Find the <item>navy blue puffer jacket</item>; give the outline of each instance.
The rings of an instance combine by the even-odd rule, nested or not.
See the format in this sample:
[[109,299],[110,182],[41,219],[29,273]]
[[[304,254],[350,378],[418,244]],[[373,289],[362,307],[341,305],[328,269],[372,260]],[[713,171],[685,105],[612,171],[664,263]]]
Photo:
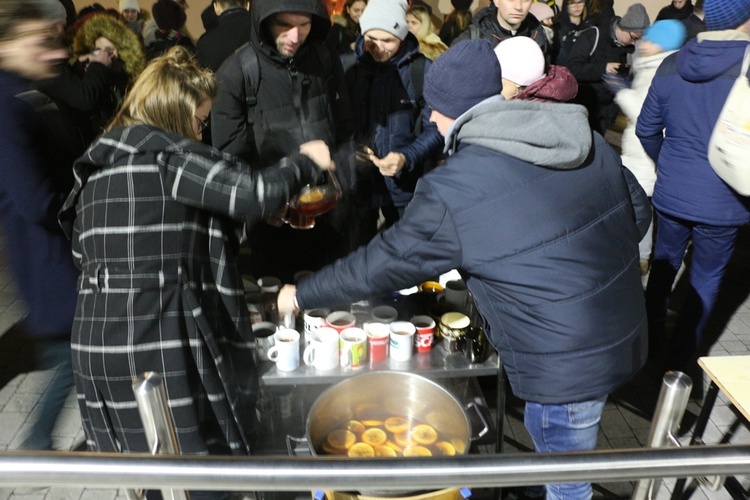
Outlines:
[[570,403],[604,396],[626,382],[646,361],[646,318],[638,264],[638,242],[651,217],[645,194],[599,134],[592,138],[584,108],[578,105],[492,100],[475,106],[455,123],[449,141],[459,149],[445,164],[423,176],[402,219],[363,248],[299,283],[296,296],[302,309],[336,304],[411,286],[454,268],[461,272],[473,294],[490,339],[499,352],[514,393],[525,400],[550,404]]
[[657,209],[674,217],[717,226],[740,226],[750,221],[750,198],[741,196],[720,179],[708,162],[708,144],[715,124],[731,88],[738,77],[743,56],[748,40],[731,40],[709,39],[729,32],[702,33],[701,38],[708,37],[699,43],[697,39],[690,41],[678,52],[666,58],[657,70],[637,122],[636,133],[649,156],[656,162],[657,178],[652,202]]

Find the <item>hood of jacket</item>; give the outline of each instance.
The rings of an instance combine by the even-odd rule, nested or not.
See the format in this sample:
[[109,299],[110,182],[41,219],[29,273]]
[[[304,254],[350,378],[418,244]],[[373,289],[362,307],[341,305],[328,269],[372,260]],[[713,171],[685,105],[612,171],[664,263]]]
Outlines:
[[508,101],[491,98],[472,108],[458,118],[450,131],[446,144],[476,145],[508,155],[534,165],[561,170],[574,169],[583,164],[590,152],[593,142],[586,109],[581,105],[561,103],[543,103],[528,101]]
[[145,67],[145,57],[140,39],[125,23],[108,14],[98,13],[87,18],[80,26],[76,32],[72,42],[72,54],[76,57],[92,52],[95,48],[95,41],[101,37],[105,37],[117,47],[120,58],[124,64],[124,69],[133,82]]
[[553,65],[549,65],[547,74],[521,91],[514,99],[518,100],[568,102],[574,99],[578,92],[578,85],[577,81],[569,69],[563,66]]
[[661,64],[665,58],[678,51],[664,51],[648,56],[639,56],[634,58],[632,64],[632,73],[634,74],[645,71],[655,71]]
[[253,30],[251,34],[251,40],[254,45],[265,53],[274,58],[286,59],[281,56],[276,49],[275,42],[271,37],[266,27],[266,23],[271,16],[278,13],[287,12],[308,13],[312,15],[312,27],[307,39],[325,41],[331,26],[328,14],[322,2],[318,0],[256,0],[252,2],[251,11]]
[[710,81],[724,74],[733,67],[740,64],[738,58],[738,50],[744,51],[750,38],[733,29],[725,31],[709,32],[700,34],[698,38],[689,41],[676,55],[676,62],[678,71],[681,77],[687,81],[697,83]]

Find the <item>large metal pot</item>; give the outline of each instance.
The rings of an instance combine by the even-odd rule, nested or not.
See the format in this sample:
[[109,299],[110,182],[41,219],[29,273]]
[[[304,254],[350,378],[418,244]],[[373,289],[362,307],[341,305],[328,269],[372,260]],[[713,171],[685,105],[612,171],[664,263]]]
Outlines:
[[312,405],[306,424],[306,436],[313,455],[325,455],[322,447],[329,434],[343,425],[348,421],[362,419],[367,412],[405,417],[409,420],[428,424],[432,426],[442,438],[455,443],[456,453],[462,454],[467,452],[472,438],[471,424],[466,412],[458,400],[443,387],[421,376],[410,373],[381,371],[366,373],[351,377],[331,387],[321,394]]

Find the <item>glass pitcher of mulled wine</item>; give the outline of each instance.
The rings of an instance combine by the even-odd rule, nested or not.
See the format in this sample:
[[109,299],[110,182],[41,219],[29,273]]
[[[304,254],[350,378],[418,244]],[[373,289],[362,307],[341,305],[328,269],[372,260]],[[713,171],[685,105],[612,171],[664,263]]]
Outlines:
[[309,184],[305,185],[300,191],[300,193],[289,201],[286,216],[286,221],[292,228],[299,229],[312,229],[315,225],[315,217],[326,213],[334,208],[340,202],[342,195],[342,190],[338,181],[331,170],[325,171],[327,179],[325,183],[317,185]]

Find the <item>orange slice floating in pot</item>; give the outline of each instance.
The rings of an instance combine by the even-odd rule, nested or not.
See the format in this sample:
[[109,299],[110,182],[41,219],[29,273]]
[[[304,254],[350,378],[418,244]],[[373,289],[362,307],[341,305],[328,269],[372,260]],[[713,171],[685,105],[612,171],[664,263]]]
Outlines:
[[322,444],[322,449],[326,454],[331,455],[346,455],[347,450],[345,449],[341,449],[333,448],[327,441]]
[[462,454],[466,451],[466,447],[465,442],[457,438],[454,438],[450,440],[450,444],[452,444],[457,454]]
[[386,445],[379,446],[374,446],[375,456],[380,457],[396,457],[397,453],[394,449]]
[[399,434],[394,434],[394,440],[396,444],[402,447],[406,447],[415,444],[410,435],[409,431],[398,433]]
[[421,424],[416,426],[411,430],[410,435],[411,439],[418,444],[423,445],[428,445],[432,444],[436,442],[438,437],[437,433],[433,427],[426,424]]
[[403,447],[390,440],[388,440],[384,445],[392,449],[397,453],[402,453],[403,451]]
[[375,451],[373,447],[366,443],[360,442],[351,446],[348,450],[347,455],[350,457],[375,457]]
[[367,429],[362,435],[360,439],[364,442],[373,446],[377,446],[385,444],[387,440],[387,434],[382,429],[375,427]]
[[440,455],[445,456],[453,456],[456,454],[456,450],[454,446],[450,443],[446,441],[439,441],[434,445]]
[[391,417],[386,419],[384,423],[385,429],[390,432],[396,434],[406,432],[409,428],[409,420],[403,417]]
[[348,424],[347,429],[352,432],[356,435],[359,435],[366,431],[366,427],[360,421],[356,420],[350,420]]
[[405,448],[403,453],[404,457],[417,457],[432,456],[431,451],[427,448],[423,446],[417,445],[413,445]]
[[337,429],[330,433],[327,437],[327,442],[332,448],[341,450],[342,449],[349,449],[356,441],[356,437],[354,433],[346,429]]

